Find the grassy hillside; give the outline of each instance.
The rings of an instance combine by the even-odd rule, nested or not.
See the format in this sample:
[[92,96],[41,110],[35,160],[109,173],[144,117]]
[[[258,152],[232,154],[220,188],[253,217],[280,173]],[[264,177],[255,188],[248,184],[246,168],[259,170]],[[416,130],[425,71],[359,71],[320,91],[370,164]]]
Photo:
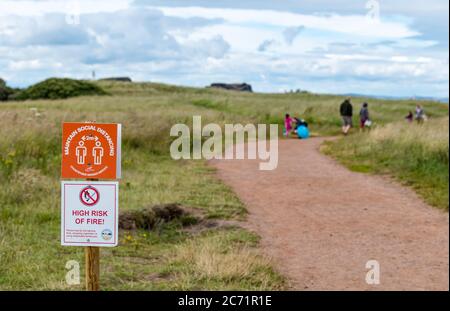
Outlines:
[[[95,120],[99,122],[117,122],[123,124],[123,179],[121,183],[120,210],[137,209],[156,204],[177,203],[202,210],[207,218],[239,220],[245,218],[245,208],[235,195],[214,177],[214,172],[202,161],[173,161],[169,156],[169,130],[174,123],[192,123],[192,115],[202,115],[204,123],[282,123],[284,114],[288,112],[307,119],[316,135],[331,135],[339,133],[340,122],[338,110],[343,97],[311,94],[250,94],[208,89],[198,89],[146,83],[97,82],[109,95],[104,96],[80,97],[63,100],[42,100],[0,103],[0,265],[0,289],[82,289],[83,285],[69,287],[65,282],[65,265],[68,260],[78,260],[83,268],[83,248],[61,247],[59,240],[60,206],[59,191],[59,174],[61,155],[61,122]],[[258,237],[238,228],[189,231],[183,230],[180,223],[174,222],[160,225],[156,231],[121,231],[120,246],[114,249],[102,249],[102,289],[139,289],[279,289],[285,287],[283,279],[272,270],[271,263],[257,252]],[[402,119],[415,103],[411,101],[370,101],[373,118],[379,126]],[[448,108],[441,104],[423,103],[431,119],[448,115]]]
[[[308,93],[277,94],[243,93],[212,89],[202,89],[170,86],[161,84],[140,83],[126,84],[119,84],[112,82],[100,82],[101,86],[109,93],[119,96],[132,96],[136,98],[145,98],[147,104],[158,103],[158,107],[162,106],[169,111],[167,117],[175,117],[171,109],[180,105],[188,112],[187,116],[192,117],[192,111],[202,114],[212,114],[218,118],[212,120],[218,124],[222,121],[264,123],[272,123],[283,124],[283,118],[286,113],[306,119],[312,126],[313,132],[317,135],[335,135],[340,133],[341,120],[339,114],[339,106],[345,97],[332,95],[320,95]],[[370,105],[371,114],[376,126],[402,120],[410,110],[414,110],[417,103],[424,105],[427,113],[431,118],[448,115],[448,106],[434,102],[424,101],[420,102],[412,100],[381,100],[361,97],[352,99],[357,113],[362,103],[367,101]]]

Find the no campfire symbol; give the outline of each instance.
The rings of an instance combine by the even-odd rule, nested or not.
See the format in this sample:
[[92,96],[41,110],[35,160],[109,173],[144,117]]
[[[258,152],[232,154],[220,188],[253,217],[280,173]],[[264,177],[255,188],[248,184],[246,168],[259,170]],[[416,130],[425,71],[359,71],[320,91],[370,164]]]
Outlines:
[[91,186],[88,186],[81,190],[80,195],[80,199],[81,203],[87,206],[92,206],[98,203],[100,196],[98,190]]

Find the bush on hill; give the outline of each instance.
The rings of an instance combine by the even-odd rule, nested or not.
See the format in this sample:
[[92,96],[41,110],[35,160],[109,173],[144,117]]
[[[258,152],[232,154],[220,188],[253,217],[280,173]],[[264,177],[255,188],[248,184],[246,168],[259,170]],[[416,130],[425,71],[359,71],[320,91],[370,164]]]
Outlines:
[[5,101],[7,100],[14,94],[15,90],[7,86],[5,81],[1,78],[0,79],[0,101]]
[[84,81],[70,79],[52,78],[36,84],[20,92],[15,98],[16,100],[55,99],[64,99],[72,97],[82,96],[103,95],[107,94],[102,88],[92,83]]

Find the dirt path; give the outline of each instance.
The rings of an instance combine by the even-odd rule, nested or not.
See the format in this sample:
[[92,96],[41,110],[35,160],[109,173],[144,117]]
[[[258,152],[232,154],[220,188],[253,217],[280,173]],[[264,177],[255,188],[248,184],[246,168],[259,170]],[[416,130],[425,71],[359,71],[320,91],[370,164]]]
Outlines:
[[[324,139],[316,138],[305,141],[293,140],[281,140],[279,147],[279,167],[273,171],[259,171],[257,160],[211,161],[212,165],[218,168],[218,176],[232,188],[246,205],[249,211],[248,226],[262,237],[262,246],[266,254],[273,258],[278,270],[290,280],[292,289],[299,290],[449,290],[449,215],[426,205],[412,191],[385,178],[352,172],[320,153],[319,148]],[[365,279],[368,270],[365,266],[368,260],[378,260],[381,268],[381,285],[375,286],[366,284]]]

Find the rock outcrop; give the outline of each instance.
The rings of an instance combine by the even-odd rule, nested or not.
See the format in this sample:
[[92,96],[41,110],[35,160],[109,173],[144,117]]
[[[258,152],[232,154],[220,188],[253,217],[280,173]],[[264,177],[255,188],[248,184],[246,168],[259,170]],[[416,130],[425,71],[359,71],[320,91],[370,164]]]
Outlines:
[[209,87],[214,88],[219,88],[229,90],[247,92],[253,92],[252,87],[252,86],[246,83],[238,84],[234,84],[218,83],[214,83]]
[[110,81],[127,82],[132,82],[132,79],[128,77],[109,77],[111,78],[107,78],[99,79],[99,81]]

